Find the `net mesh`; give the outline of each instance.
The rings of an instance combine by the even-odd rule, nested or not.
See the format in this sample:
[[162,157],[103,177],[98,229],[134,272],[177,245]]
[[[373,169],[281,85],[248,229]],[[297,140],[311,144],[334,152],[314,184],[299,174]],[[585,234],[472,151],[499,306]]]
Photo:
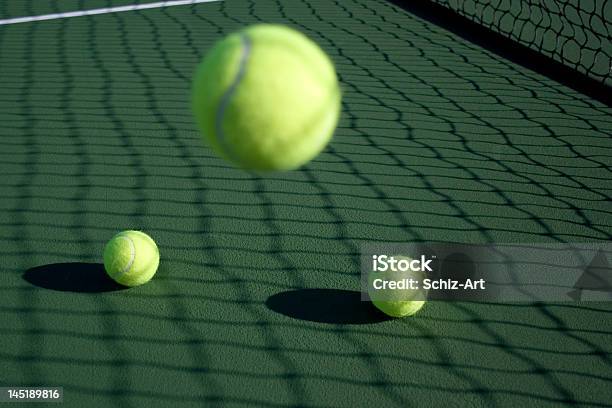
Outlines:
[[612,85],[611,71],[612,67],[612,2],[605,0],[571,0],[567,1],[545,0],[431,0],[456,12],[473,21],[510,38],[591,77],[608,85]]

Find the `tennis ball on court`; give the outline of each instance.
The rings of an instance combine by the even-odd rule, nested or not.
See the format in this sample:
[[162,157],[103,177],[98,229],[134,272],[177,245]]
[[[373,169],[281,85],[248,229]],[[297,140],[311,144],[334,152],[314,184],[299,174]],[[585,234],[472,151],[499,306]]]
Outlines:
[[192,92],[192,107],[198,126],[212,148],[222,157],[245,169],[258,171],[295,169],[309,161],[322,151],[330,140],[339,119],[341,94],[334,67],[330,59],[318,45],[299,32],[282,25],[261,24],[248,27],[221,40],[206,54],[195,73]]
[[127,286],[137,286],[146,283],[154,276],[159,264],[159,251],[157,246],[151,237],[144,233],[139,231],[128,230],[119,233],[112,238],[106,245],[104,251],[104,266],[107,273],[110,277],[118,283]]
[[[427,276],[423,271],[404,270],[400,270],[397,266],[394,270],[390,267],[388,270],[381,272],[371,271],[368,276],[368,293],[373,304],[380,310],[386,314],[393,317],[403,317],[412,315],[418,312],[426,303],[427,291],[422,288],[423,279]],[[399,262],[395,265],[400,265],[399,261],[402,261],[401,265],[409,265],[413,258],[399,255],[393,257]],[[387,283],[381,288],[383,281]]]

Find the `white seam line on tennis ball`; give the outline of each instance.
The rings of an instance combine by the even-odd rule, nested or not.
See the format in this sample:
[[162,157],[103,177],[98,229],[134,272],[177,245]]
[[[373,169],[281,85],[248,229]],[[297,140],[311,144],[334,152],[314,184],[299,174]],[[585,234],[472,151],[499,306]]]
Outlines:
[[238,159],[227,142],[223,130],[223,122],[225,111],[231,100],[239,84],[245,75],[247,62],[250,56],[252,46],[250,38],[246,34],[242,33],[240,36],[242,44],[242,50],[237,74],[230,86],[221,99],[215,120],[215,129],[218,142],[230,159],[237,161]]
[[130,270],[135,260],[135,255],[136,257],[135,250],[135,245],[131,238],[128,236],[122,235],[118,238],[123,238],[127,240],[129,242],[131,251],[131,256],[130,260],[126,266],[117,274],[116,273],[115,277],[120,277],[122,276]]

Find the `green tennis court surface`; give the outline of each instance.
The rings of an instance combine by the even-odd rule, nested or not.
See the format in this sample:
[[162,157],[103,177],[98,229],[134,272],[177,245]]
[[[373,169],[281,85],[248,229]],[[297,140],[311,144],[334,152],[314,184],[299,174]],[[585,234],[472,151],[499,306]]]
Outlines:
[[[0,26],[0,386],[63,386],[65,406],[323,407],[496,406],[608,406],[612,400],[612,302],[515,303],[431,302],[414,318],[385,320],[359,301],[359,245],[370,242],[436,241],[470,243],[534,243],[609,242],[612,235],[612,109],[606,104],[475,44],[419,15],[382,0],[227,1]],[[234,30],[259,22],[282,23],[301,30],[325,49],[334,60],[343,88],[343,117],[330,146],[312,162],[298,171],[258,175],[232,168],[203,144],[190,113],[190,81],[198,60],[215,41]],[[159,244],[162,261],[155,279],[142,287],[120,290],[106,282],[100,265],[104,243],[118,231],[129,228],[146,230]],[[129,4],[125,1],[11,1],[0,2],[0,19]]]

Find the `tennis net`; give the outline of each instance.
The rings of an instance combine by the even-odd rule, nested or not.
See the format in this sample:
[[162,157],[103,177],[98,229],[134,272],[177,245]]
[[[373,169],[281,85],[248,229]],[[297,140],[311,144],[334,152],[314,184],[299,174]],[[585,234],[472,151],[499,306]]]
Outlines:
[[612,86],[612,1],[607,0],[431,0],[473,21],[558,61],[608,86]]

